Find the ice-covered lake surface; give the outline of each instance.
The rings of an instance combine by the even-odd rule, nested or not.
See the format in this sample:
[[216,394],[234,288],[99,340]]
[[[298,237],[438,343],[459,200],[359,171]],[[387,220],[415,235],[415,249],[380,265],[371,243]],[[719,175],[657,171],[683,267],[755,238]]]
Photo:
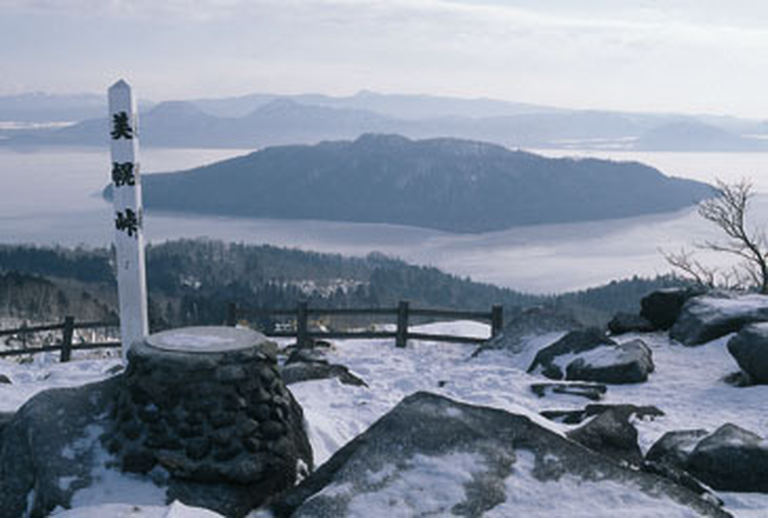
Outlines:
[[[430,391],[467,403],[493,407],[524,415],[560,434],[573,427],[542,418],[538,412],[547,409],[582,409],[589,400],[562,394],[539,398],[530,391],[531,383],[545,381],[543,377],[525,372],[537,350],[559,338],[560,332],[528,338],[526,348],[518,354],[492,350],[470,359],[475,347],[471,345],[411,341],[406,349],[395,348],[391,340],[338,340],[328,356],[331,362],[344,364],[367,382],[368,387],[344,385],[335,379],[310,381],[290,385],[290,389],[303,407],[317,466],[323,463],[343,445],[362,432],[404,398],[417,391]],[[768,424],[764,410],[768,386],[736,388],[725,383],[721,378],[739,369],[724,346],[730,336],[694,348],[681,346],[662,333],[621,336],[619,342],[641,337],[652,350],[656,369],[645,383],[609,386],[603,402],[610,404],[627,403],[658,406],[666,415],[650,420],[634,420],[643,453],[668,430],[704,428],[712,431],[728,421],[766,437]],[[177,505],[175,510],[163,504],[161,492],[147,490],[147,483],[104,468],[96,487],[74,494],[78,509],[58,515],[64,518],[113,516],[186,518],[212,516]],[[105,378],[118,360],[79,360],[66,364],[55,363],[55,356],[38,356],[35,363],[24,365],[0,360],[0,371],[14,383],[0,386],[0,411],[14,411],[35,393],[50,387],[77,385]],[[768,517],[768,495],[751,493],[718,493],[736,518]],[[463,321],[419,326],[419,332],[487,337],[488,327],[482,324]],[[578,502],[588,487],[552,484],[557,500],[572,501],[574,514],[580,516]],[[606,495],[604,486],[599,495],[606,507],[600,518],[615,516],[616,495]],[[507,478],[508,494],[527,490],[526,479]],[[441,481],[461,488],[466,473],[458,468],[445,474],[457,479]],[[548,518],[553,514],[526,508],[524,516]],[[642,516],[669,516],[651,507]],[[489,511],[488,516],[510,516]],[[372,511],[364,516],[382,516]]]
[[[360,256],[376,250],[415,263],[436,266],[452,273],[529,292],[550,293],[582,288],[636,275],[652,276],[670,271],[658,249],[671,251],[719,236],[692,208],[672,213],[605,221],[521,227],[490,233],[460,235],[420,228],[378,224],[205,217],[152,212],[146,213],[145,228],[148,239],[154,242],[176,238],[205,237],[230,241],[283,246]],[[108,180],[109,157],[106,150],[46,148],[26,153],[0,147],[0,173],[4,185],[0,197],[0,243],[24,243],[105,246],[112,241],[111,207],[98,195]],[[750,176],[761,195],[753,201],[752,221],[768,221],[768,153],[686,153],[556,150],[534,150],[548,156],[595,156],[620,160],[638,160],[659,168],[666,174],[714,182],[715,177],[730,181]],[[141,153],[142,171],[147,174],[196,166],[249,152],[243,150],[169,149],[146,148]],[[726,257],[709,255],[704,259],[726,264]],[[601,193],[595,192],[595,203],[600,203]]]

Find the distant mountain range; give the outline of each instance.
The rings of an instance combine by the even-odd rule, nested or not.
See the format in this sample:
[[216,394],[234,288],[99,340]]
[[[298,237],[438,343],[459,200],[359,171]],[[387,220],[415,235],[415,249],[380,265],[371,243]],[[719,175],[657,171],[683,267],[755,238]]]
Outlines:
[[519,225],[597,220],[676,210],[695,203],[711,194],[711,187],[699,182],[667,177],[655,169],[638,163],[585,159],[553,159],[481,142],[445,138],[415,141],[398,135],[366,134],[353,141],[328,141],[313,146],[299,145],[274,147],[187,171],[148,175],[143,178],[144,205],[150,209],[261,218],[309,219],[400,224],[457,232],[481,232],[499,230]]
[[[767,151],[768,143],[762,136],[768,135],[768,125],[763,121],[721,116],[692,116],[668,114],[646,114],[566,109],[488,99],[466,99],[421,95],[380,94],[372,92],[362,92],[348,97],[334,97],[317,94],[289,95],[257,94],[228,98],[141,104],[141,127],[142,145],[168,147],[262,148],[268,146],[300,143],[313,144],[324,140],[353,139],[364,133],[397,133],[413,138],[451,137],[488,141],[519,148],[546,148],[730,151]],[[106,119],[101,115],[106,111],[104,95],[52,96],[40,94],[0,97],[0,144],[11,146],[74,145],[106,146]],[[4,129],[1,121],[34,122],[62,120],[80,121],[65,128]]]

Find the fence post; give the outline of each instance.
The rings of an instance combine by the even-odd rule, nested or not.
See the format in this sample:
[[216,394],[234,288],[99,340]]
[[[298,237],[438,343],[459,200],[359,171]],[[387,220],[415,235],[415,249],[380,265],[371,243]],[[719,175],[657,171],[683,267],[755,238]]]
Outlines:
[[235,327],[237,323],[237,313],[238,311],[237,304],[231,301],[228,306],[226,325],[231,327]]
[[405,348],[407,344],[408,334],[408,324],[409,302],[405,301],[400,301],[398,305],[397,312],[396,347]]
[[310,345],[308,333],[308,303],[305,301],[299,301],[297,308],[297,347],[300,348],[309,347]]
[[491,339],[501,333],[501,330],[504,326],[504,307],[500,304],[494,304],[491,308]]
[[74,317],[66,315],[63,326],[62,347],[60,353],[60,362],[69,362],[71,358],[71,351],[74,327]]
[[493,305],[491,313],[491,338],[495,337],[501,333],[503,326],[503,305]]

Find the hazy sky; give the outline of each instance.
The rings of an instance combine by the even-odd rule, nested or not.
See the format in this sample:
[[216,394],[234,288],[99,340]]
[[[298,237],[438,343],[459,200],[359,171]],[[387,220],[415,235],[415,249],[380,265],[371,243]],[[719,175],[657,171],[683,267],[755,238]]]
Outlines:
[[345,95],[364,89],[388,92],[449,94],[467,97],[482,96],[582,108],[725,113],[768,118],[768,1],[757,0],[231,0],[0,0],[0,95],[28,91],[67,92],[102,92],[115,78],[125,76],[135,87],[140,97],[155,100],[265,92],[289,93],[312,92]]

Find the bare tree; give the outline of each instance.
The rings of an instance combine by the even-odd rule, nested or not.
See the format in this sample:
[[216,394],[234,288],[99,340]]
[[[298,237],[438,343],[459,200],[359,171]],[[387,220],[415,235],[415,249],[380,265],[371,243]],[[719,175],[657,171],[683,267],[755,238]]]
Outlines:
[[725,233],[725,239],[721,241],[707,241],[696,246],[703,249],[732,254],[742,259],[740,264],[728,270],[723,270],[705,266],[693,258],[693,253],[682,250],[678,253],[662,253],[670,265],[698,283],[710,287],[720,286],[728,288],[756,288],[760,293],[768,294],[768,245],[764,230],[749,230],[746,225],[746,215],[750,200],[754,194],[753,187],[750,181],[743,179],[732,185],[717,179],[716,196],[701,202],[697,212],[705,219],[713,223]]

